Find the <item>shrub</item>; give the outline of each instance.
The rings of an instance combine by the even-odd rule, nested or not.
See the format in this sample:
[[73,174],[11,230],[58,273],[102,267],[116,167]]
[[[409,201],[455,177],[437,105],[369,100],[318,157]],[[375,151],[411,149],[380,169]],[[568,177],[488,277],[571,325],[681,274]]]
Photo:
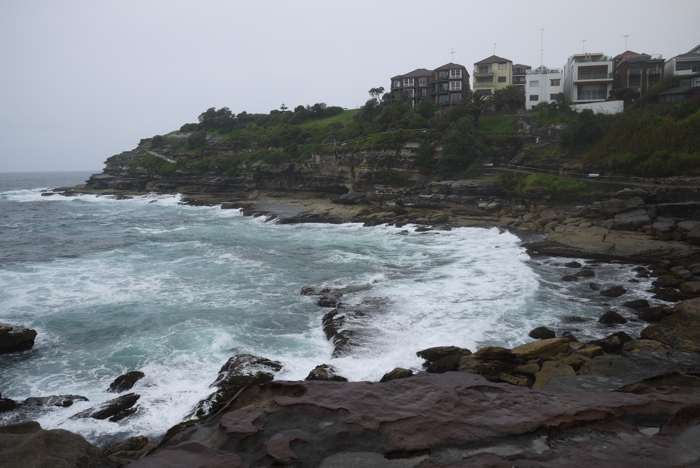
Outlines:
[[408,176],[404,173],[394,171],[390,170],[386,170],[381,173],[381,178],[383,183],[390,186],[395,187],[403,187],[407,185],[409,181]]
[[156,135],[151,139],[150,146],[152,149],[161,147],[164,143],[164,138],[160,135]]
[[200,148],[206,145],[207,132],[205,130],[201,130],[191,134],[187,137],[187,141],[186,145],[188,149],[192,150]]

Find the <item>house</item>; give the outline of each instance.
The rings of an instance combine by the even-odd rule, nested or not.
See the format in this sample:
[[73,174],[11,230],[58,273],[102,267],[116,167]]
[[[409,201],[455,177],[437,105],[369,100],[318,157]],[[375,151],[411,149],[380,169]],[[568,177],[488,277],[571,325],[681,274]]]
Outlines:
[[664,76],[670,76],[675,75],[680,76],[681,82],[681,87],[695,87],[700,86],[700,45],[686,53],[672,58],[665,63],[664,70]]
[[629,50],[613,58],[613,89],[619,89],[630,88],[641,95],[647,92],[649,88],[660,82],[664,75],[664,61],[661,55],[639,54]]
[[479,92],[485,95],[492,95],[495,90],[504,88],[513,84],[513,65],[511,60],[493,55],[474,64],[474,81],[473,88],[474,92]]
[[564,90],[563,81],[563,69],[551,69],[545,66],[541,66],[534,69],[527,70],[525,86],[525,108],[530,109],[542,102],[550,103],[556,101],[556,96]]
[[691,99],[695,98],[700,96],[700,86],[691,87],[687,86],[683,86],[681,87],[673,88],[660,93],[658,97],[660,104],[669,103]]
[[573,55],[569,57],[563,71],[564,91],[567,100],[573,104],[598,102],[607,100],[613,85],[613,60],[602,53],[583,53]]
[[428,98],[434,102],[443,105],[451,105],[459,102],[469,97],[470,89],[469,83],[470,77],[466,69],[462,64],[448,63],[431,71],[427,69],[418,69],[406,74],[391,78],[391,86],[390,97],[392,101],[398,100],[402,93],[406,93],[414,106],[418,106],[423,99]]
[[527,65],[519,64],[513,64],[512,81],[512,85],[525,86],[526,82],[526,76],[528,71],[532,69],[532,67]]

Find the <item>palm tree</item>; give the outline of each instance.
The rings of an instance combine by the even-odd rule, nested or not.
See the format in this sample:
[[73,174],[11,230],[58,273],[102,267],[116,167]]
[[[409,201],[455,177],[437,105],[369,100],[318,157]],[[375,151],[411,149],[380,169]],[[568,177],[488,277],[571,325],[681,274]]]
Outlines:
[[491,104],[492,96],[489,95],[485,96],[481,92],[475,91],[470,96],[468,108],[474,119],[474,124],[478,127],[480,116],[482,112],[490,108]]

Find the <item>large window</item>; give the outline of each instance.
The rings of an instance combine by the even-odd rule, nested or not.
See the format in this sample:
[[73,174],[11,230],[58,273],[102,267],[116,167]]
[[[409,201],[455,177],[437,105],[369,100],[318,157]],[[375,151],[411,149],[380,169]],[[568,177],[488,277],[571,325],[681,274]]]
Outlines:
[[400,87],[400,82],[399,80],[395,80],[394,83],[394,87],[396,88]]
[[531,95],[530,94],[529,99],[531,102],[535,102],[539,101],[539,95]]
[[677,61],[676,64],[676,71],[685,70],[692,70],[694,71],[700,68],[700,61],[692,61],[694,62],[688,61]]
[[453,103],[460,102],[462,97],[461,94],[452,94],[451,97],[451,102]]
[[450,79],[461,79],[462,77],[462,70],[460,69],[451,69],[450,72]]
[[538,80],[534,80],[530,82],[530,87],[539,87],[539,82]]
[[602,100],[607,98],[607,89],[606,85],[578,85],[578,93],[577,100]]
[[553,86],[560,86],[560,79],[550,79],[550,85]]
[[478,69],[477,73],[480,74],[488,74],[492,73],[491,67],[486,65],[482,65],[478,67]]
[[421,89],[421,96],[425,97],[426,95],[427,97],[427,89]]
[[462,87],[462,85],[461,81],[451,81],[450,84],[450,90],[453,91],[461,91]]
[[552,101],[556,101],[557,95],[558,94],[550,94],[549,100]]
[[499,63],[498,66],[498,70],[507,70],[507,63]]
[[477,78],[477,83],[492,83],[492,77],[479,77],[481,78]]
[[413,96],[414,98],[414,89],[410,89],[406,90],[408,94],[408,96],[412,98]]
[[508,77],[503,76],[499,76],[498,78],[498,82],[501,83],[505,83],[507,78]]
[[419,86],[426,86],[427,84],[427,79],[425,78],[420,78],[419,81]]
[[414,86],[414,78],[405,78],[404,77],[403,82],[404,87],[410,86]]

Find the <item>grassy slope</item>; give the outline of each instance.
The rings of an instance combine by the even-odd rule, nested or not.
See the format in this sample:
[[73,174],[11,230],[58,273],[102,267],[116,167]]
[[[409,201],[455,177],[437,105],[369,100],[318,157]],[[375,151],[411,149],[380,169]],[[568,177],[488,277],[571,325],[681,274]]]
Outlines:
[[515,133],[516,131],[515,127],[511,124],[512,116],[496,116],[494,117],[481,117],[479,125],[474,127],[474,131],[481,133]]
[[301,127],[305,126],[326,125],[336,122],[347,123],[351,121],[353,116],[360,110],[358,109],[354,109],[350,110],[347,110],[342,113],[325,119],[313,120],[307,121],[300,124]]

